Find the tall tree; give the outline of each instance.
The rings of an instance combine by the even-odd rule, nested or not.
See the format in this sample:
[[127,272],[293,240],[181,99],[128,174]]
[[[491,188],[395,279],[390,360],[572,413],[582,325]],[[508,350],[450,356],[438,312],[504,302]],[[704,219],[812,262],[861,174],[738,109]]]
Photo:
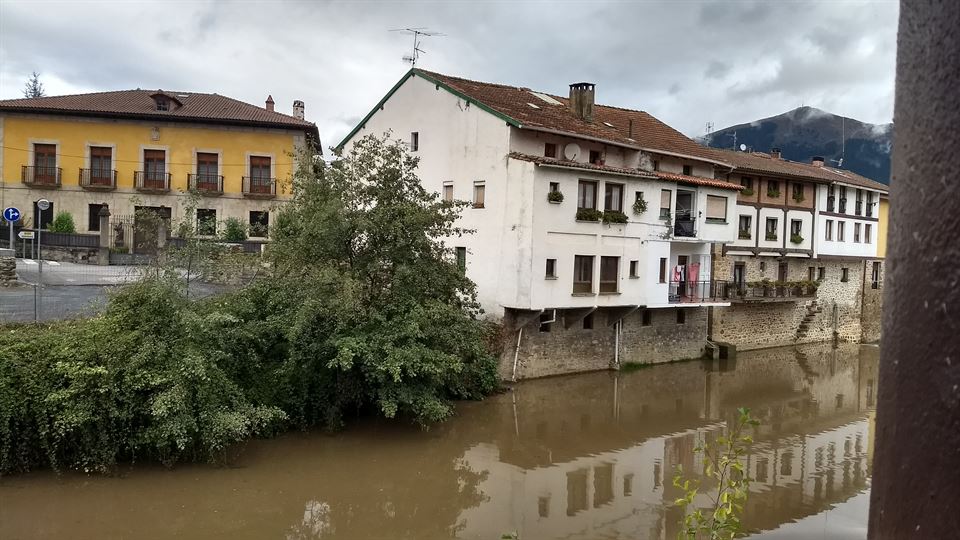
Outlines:
[[34,71],[31,76],[25,84],[23,94],[25,98],[45,97],[46,96],[44,87],[39,78],[39,73]]

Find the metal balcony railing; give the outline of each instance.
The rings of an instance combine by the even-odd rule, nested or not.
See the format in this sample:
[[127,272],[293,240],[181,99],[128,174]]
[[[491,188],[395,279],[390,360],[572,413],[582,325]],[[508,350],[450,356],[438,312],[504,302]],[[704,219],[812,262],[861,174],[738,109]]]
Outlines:
[[719,301],[727,301],[728,297],[727,294],[728,282],[722,281],[671,281],[669,284],[669,291],[668,302],[673,304],[696,303]]
[[190,190],[195,190],[201,193],[209,195],[221,195],[223,192],[223,175],[199,174],[188,174],[188,185]]
[[739,283],[735,282],[714,280],[715,281],[692,281],[670,282],[668,302],[672,304],[741,301],[788,301],[801,298],[811,298],[816,296],[816,284],[784,282]]
[[111,190],[116,188],[117,171],[109,169],[88,169],[80,168],[79,172],[80,186],[86,189],[99,190]]
[[171,174],[160,171],[134,171],[135,189],[142,191],[162,192],[169,191],[170,187]]
[[61,168],[57,167],[37,166],[22,166],[21,179],[23,183],[33,187],[50,188],[59,188],[61,185]]
[[688,217],[678,217],[674,223],[674,236],[679,237],[696,237],[695,223],[695,219]]
[[276,196],[276,178],[257,177],[243,176],[242,188],[244,196],[253,197],[260,197],[267,198]]

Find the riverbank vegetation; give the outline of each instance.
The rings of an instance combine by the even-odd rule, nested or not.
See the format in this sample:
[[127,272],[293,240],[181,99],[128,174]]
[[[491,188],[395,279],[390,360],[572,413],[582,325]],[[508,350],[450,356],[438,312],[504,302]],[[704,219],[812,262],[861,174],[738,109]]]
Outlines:
[[0,336],[0,472],[6,473],[44,466],[106,472],[120,461],[148,459],[170,464],[183,460],[217,460],[231,444],[293,428],[337,428],[359,414],[406,418],[428,425],[451,415],[451,400],[480,398],[497,388],[494,328],[480,319],[474,288],[441,240],[469,233],[454,226],[463,203],[446,202],[423,189],[415,174],[416,162],[401,144],[370,136],[360,141],[352,152],[331,164],[307,160],[293,181],[294,200],[277,211],[265,260],[269,269],[251,285],[223,296],[190,302],[184,295],[182,269],[170,266],[116,292],[103,314],[91,319],[49,325],[6,328]]

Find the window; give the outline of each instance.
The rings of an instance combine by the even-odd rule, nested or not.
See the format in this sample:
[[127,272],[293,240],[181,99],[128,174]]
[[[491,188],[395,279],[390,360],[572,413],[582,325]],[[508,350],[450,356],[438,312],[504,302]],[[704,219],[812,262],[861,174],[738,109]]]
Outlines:
[[817,274],[817,281],[821,281],[825,279],[825,267],[818,267]]
[[461,271],[465,271],[466,267],[466,257],[467,251],[465,247],[455,247],[456,258],[456,262],[457,266]]
[[750,177],[741,177],[740,181],[740,185],[746,190],[753,190],[753,179]]
[[410,137],[410,152],[417,152],[419,149],[419,132],[411,132]]
[[451,202],[454,200],[453,189],[453,185],[450,181],[443,184],[442,199],[446,202]]
[[863,205],[863,190],[857,188],[856,192],[855,213],[857,215],[862,215]]
[[833,226],[834,220],[826,220],[825,225],[825,241],[832,241],[833,237]]
[[827,212],[834,212],[835,208],[835,189],[833,185],[829,185],[827,189],[827,195],[828,193],[827,202]]
[[878,289],[880,286],[881,262],[877,261],[872,262],[871,285],[871,289]]
[[682,174],[688,176],[692,175],[692,166],[690,165],[683,165],[682,170]]
[[814,267],[808,267],[808,281],[815,281],[816,277],[816,268]]
[[574,258],[574,270],[573,293],[593,293],[592,282],[592,277],[594,257],[588,256],[576,255]]
[[773,241],[777,240],[778,236],[777,232],[778,228],[778,218],[767,218],[766,221],[765,235],[765,239],[769,241]]
[[198,189],[216,191],[220,190],[218,179],[218,162],[219,158],[218,154],[212,153],[196,153],[197,165],[197,183],[194,187]]
[[630,260],[629,266],[630,278],[637,278],[639,277],[638,273],[638,269],[639,261],[637,260]]
[[864,242],[868,244],[872,243],[872,225],[870,224],[865,224],[864,227]]
[[552,192],[559,192],[560,190],[560,186],[559,182],[550,182],[549,185],[549,191]]
[[707,195],[706,202],[706,220],[710,222],[726,223],[727,201],[727,197]]
[[752,216],[748,215],[739,215],[738,232],[738,237],[741,239],[750,239],[752,231]]
[[197,223],[197,233],[201,235],[216,235],[217,224],[216,209],[196,209]]
[[169,109],[169,104],[168,100],[164,99],[161,99],[157,98],[155,104],[156,102],[156,110],[159,111],[168,111]]
[[597,183],[593,181],[580,180],[578,187],[578,209],[596,209],[596,205]]
[[474,182],[473,205],[474,208],[484,208],[485,200],[485,182]]
[[765,261],[760,261],[759,264],[759,269],[761,273],[765,272],[766,264],[765,266]]
[[249,188],[251,193],[262,193],[271,194],[273,189],[272,182],[271,158],[268,156],[250,156],[249,160],[250,184]]
[[99,214],[101,210],[105,205],[101,204],[88,204],[88,231],[95,232],[100,232],[100,219]]
[[592,330],[594,326],[594,322],[593,311],[584,317],[582,321],[582,328],[586,330]]
[[547,258],[545,266],[545,277],[549,279],[554,279],[557,277],[556,270],[556,258]]
[[659,171],[660,169],[660,164],[659,160],[654,159],[653,162],[653,170],[655,171]]
[[34,154],[34,174],[33,181],[38,183],[47,182],[54,182],[56,177],[56,144],[33,144]]
[[861,237],[861,224],[859,223],[854,223],[853,230],[854,230],[853,235],[853,239],[854,243],[860,243]]
[[599,293],[614,293],[618,292],[619,278],[619,257],[607,256],[602,256],[600,262],[600,274]]
[[544,518],[549,517],[550,497],[538,497],[538,516]]
[[678,308],[676,311],[676,321],[678,325],[686,324],[685,323],[685,319],[686,319],[684,310]]
[[848,268],[841,268],[841,282],[848,282],[849,275],[848,274]]
[[269,233],[269,211],[249,211],[249,235],[252,237],[267,237]]
[[839,210],[838,208],[839,213],[846,213],[846,187],[840,187],[839,190]]
[[792,466],[793,456],[792,452],[784,452],[780,459],[780,472],[781,476],[788,476],[792,475]]
[[867,192],[867,202],[865,215],[868,217],[872,217],[873,213],[874,197],[874,192]]
[[615,211],[622,212],[623,208],[623,191],[624,187],[622,184],[606,183],[605,186],[605,196],[604,209],[607,211]]
[[845,222],[841,221],[838,221],[837,226],[837,241],[841,242],[845,241]]
[[108,147],[90,147],[90,182],[93,184],[112,184],[112,148]]
[[659,217],[663,219],[669,219],[671,214],[670,209],[672,194],[671,190],[661,190],[661,194],[660,211]]
[[804,200],[804,191],[803,184],[795,183],[792,186],[792,197],[796,202],[800,202]]
[[602,160],[601,151],[591,150],[589,152],[589,163],[593,164],[600,165]]
[[557,145],[554,143],[544,143],[544,157],[555,158],[557,157]]
[[779,197],[779,182],[775,180],[767,180],[767,197]]
[[154,183],[164,182],[166,180],[165,161],[165,150],[144,150],[143,153],[145,182]]
[[632,495],[633,487],[634,473],[624,475],[623,480],[623,496],[628,497]]
[[802,226],[802,221],[794,219],[795,220],[791,220],[791,235],[795,235],[799,236],[801,234]]
[[667,258],[660,258],[659,271],[659,283],[667,283]]

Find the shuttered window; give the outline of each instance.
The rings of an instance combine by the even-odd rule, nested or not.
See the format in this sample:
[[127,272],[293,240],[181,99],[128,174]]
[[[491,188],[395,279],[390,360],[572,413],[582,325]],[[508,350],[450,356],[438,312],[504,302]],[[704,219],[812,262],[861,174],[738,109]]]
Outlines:
[[671,190],[661,190],[660,217],[663,218],[668,218],[670,215],[670,210],[671,198],[672,194]]
[[726,221],[727,203],[727,198],[719,196],[707,195],[706,218],[709,221]]

